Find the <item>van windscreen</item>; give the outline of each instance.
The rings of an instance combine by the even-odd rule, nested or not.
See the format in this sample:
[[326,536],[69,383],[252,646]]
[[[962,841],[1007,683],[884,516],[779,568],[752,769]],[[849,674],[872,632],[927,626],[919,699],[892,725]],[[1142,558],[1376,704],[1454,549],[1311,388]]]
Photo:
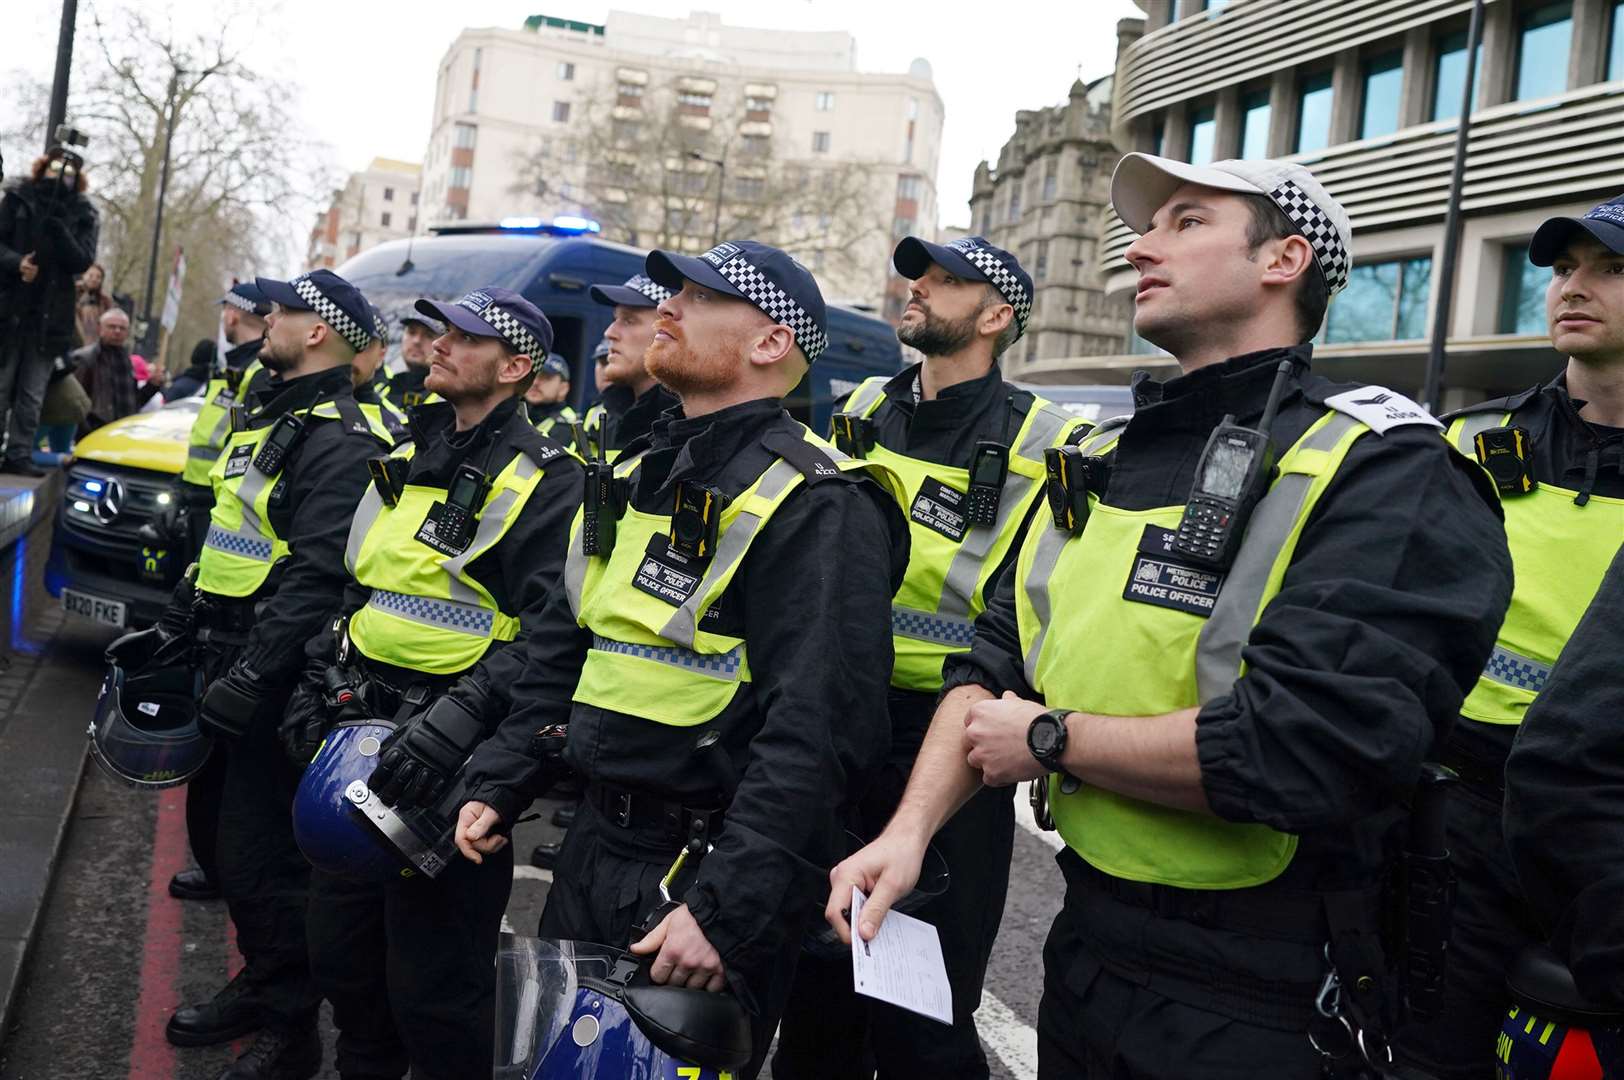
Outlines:
[[485,286],[499,286],[523,292],[534,280],[556,242],[548,237],[475,235],[446,237],[419,237],[411,243],[409,265],[407,260],[408,244],[396,240],[354,256],[335,271],[358,287],[370,302],[379,307],[394,328],[420,297],[451,301],[474,289]]

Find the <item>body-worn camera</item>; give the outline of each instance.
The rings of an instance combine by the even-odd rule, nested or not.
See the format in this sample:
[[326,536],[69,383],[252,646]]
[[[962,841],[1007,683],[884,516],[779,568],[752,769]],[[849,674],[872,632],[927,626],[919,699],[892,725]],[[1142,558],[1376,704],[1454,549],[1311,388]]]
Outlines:
[[1522,426],[1503,426],[1489,429],[1474,435],[1475,455],[1480,465],[1487,471],[1502,495],[1521,495],[1533,491],[1538,484],[1534,475],[1529,432]]
[[691,558],[708,558],[714,554],[722,511],[729,500],[717,489],[704,485],[680,482],[677,486],[669,540],[672,550]]

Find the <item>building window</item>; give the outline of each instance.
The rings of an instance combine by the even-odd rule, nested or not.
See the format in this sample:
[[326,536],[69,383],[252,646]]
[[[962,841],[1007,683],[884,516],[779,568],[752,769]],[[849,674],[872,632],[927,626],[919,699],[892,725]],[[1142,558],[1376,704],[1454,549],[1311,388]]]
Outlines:
[[1547,330],[1545,299],[1551,276],[1550,268],[1535,267],[1528,259],[1528,244],[1504,246],[1501,300],[1497,329],[1502,334],[1545,334]]
[[386,228],[390,227],[392,216],[390,212],[383,212],[380,217],[381,217],[380,223],[382,227]]
[[469,94],[466,112],[473,113],[478,111],[477,102],[478,104],[478,93],[477,88],[471,88]]
[[471,169],[465,166],[454,166],[450,171],[449,187],[467,189],[471,184]]
[[1150,153],[1154,156],[1162,156],[1165,127],[1165,117],[1160,113],[1151,118]]
[[812,152],[817,153],[828,153],[830,150],[830,133],[826,131],[814,131],[812,138]]
[[897,195],[899,200],[917,200],[923,192],[923,178],[917,175],[904,175],[899,177]]
[[1019,181],[1011,185],[1006,222],[1014,223],[1019,221],[1021,210],[1021,189]]
[[772,99],[763,97],[749,96],[746,99],[746,110],[752,112],[766,112],[770,111],[772,104]]
[[1214,108],[1210,106],[1204,106],[1191,111],[1189,119],[1190,123],[1189,150],[1187,157],[1190,163],[1199,165],[1209,163],[1214,160],[1216,125]]
[[562,61],[557,64],[557,78],[562,81],[573,81],[575,76],[575,66],[572,62]]
[[410,194],[410,205],[414,207],[418,206],[419,202],[419,193],[415,191]]
[[631,106],[640,106],[645,87],[637,83],[619,82],[617,86],[617,96],[620,100],[619,104]]
[[1203,0],[1203,5],[1202,9],[1210,15],[1214,15],[1221,11],[1228,6],[1229,0]]
[[1037,241],[1034,264],[1033,275],[1034,282],[1046,281],[1048,265],[1049,245],[1048,240]]
[[1300,153],[1324,149],[1329,145],[1332,97],[1332,76],[1329,71],[1304,77],[1298,85],[1298,120],[1293,152]]
[[1526,100],[1560,93],[1567,89],[1567,74],[1572,35],[1572,4],[1567,2],[1545,5],[1525,12],[1519,23],[1516,81],[1512,100]]
[[417,226],[417,215],[411,215],[408,220],[407,231],[415,233]]
[[1325,341],[1329,344],[1352,342],[1420,339],[1425,336],[1430,292],[1431,256],[1422,257],[1356,265],[1350,272],[1348,286],[1336,297],[1329,310],[1325,330]]
[[744,156],[758,158],[766,155],[770,146],[770,140],[767,136],[755,135],[746,135],[741,137],[740,147]]
[[555,101],[553,105],[552,114],[552,120],[556,123],[566,123],[570,120],[571,107],[571,103],[563,101]]
[[817,111],[833,111],[835,94],[830,91],[821,91],[816,93],[815,106]]
[[741,198],[760,198],[765,192],[765,179],[760,177],[740,177],[735,179],[735,194]]
[[1268,141],[1271,117],[1270,96],[1269,91],[1265,89],[1245,94],[1241,98],[1242,126],[1240,153],[1241,159],[1259,159],[1268,157]]
[[[1467,66],[1467,33],[1462,31],[1440,37],[1437,41],[1434,75],[1434,96],[1431,119],[1438,121],[1457,118],[1462,98]],[[1477,62],[1473,70],[1473,96],[1475,101],[1476,78],[1481,65],[1482,47],[1480,42],[1476,56]]]
[[384,187],[382,197],[384,201],[393,201],[394,197],[394,189],[391,187]]
[[911,120],[917,119],[918,115],[918,99],[911,97],[907,99],[906,108],[906,119]]
[[679,105],[688,107],[689,110],[697,110],[707,115],[712,105],[712,95],[708,93],[685,91],[677,94],[677,101]]
[[476,141],[477,125],[462,123],[455,123],[453,130],[453,147],[459,149],[473,149]]
[[1609,81],[1624,78],[1624,0],[1617,0],[1612,7],[1610,22],[1610,44],[1606,76]]
[[1366,139],[1395,132],[1399,126],[1400,94],[1403,80],[1402,51],[1396,51],[1371,58],[1364,63],[1361,74],[1362,88],[1360,138]]
[[1054,200],[1057,191],[1058,169],[1058,158],[1051,157],[1046,164],[1043,180],[1042,197],[1044,201]]

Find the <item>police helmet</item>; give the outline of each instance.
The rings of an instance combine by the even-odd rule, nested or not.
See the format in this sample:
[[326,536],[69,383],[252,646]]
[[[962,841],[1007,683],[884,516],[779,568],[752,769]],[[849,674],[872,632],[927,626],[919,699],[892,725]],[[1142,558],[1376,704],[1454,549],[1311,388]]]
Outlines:
[[337,876],[378,883],[410,876],[413,872],[399,854],[384,846],[358,816],[347,793],[354,784],[363,785],[374,769],[384,740],[394,731],[394,726],[383,720],[342,721],[334,727],[303,774],[294,797],[293,820],[295,838],[302,853],[315,868]]
[[212,739],[198,727],[196,708],[202,689],[200,673],[191,660],[189,644],[154,627],[118,638],[106,651],[107,668],[87,735],[93,760],[112,778],[136,788],[159,789],[184,784],[202,769],[212,749]]

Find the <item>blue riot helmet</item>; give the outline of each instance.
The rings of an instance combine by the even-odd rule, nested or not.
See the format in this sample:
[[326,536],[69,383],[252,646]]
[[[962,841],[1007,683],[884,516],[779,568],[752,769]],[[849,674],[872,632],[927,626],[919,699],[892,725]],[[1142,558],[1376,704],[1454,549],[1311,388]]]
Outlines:
[[714,993],[685,987],[654,985],[647,980],[647,963],[616,948],[581,942],[545,940],[504,934],[497,955],[495,1080],[621,1080],[626,1077],[719,1079],[726,1070],[738,1068],[750,1060],[752,1047],[748,1016],[731,993]]
[[1587,1000],[1577,987],[1571,971],[1555,951],[1542,943],[1524,948],[1507,972],[1506,985],[1512,1004],[1492,1049],[1496,1056],[1496,1076],[1509,1080],[1598,1080],[1624,1074],[1624,1008],[1615,1003]]
[[212,749],[212,740],[196,723],[196,705],[202,693],[201,676],[193,660],[190,642],[154,627],[118,638],[106,651],[107,668],[87,733],[92,758],[111,777],[135,788],[160,789],[183,784],[202,769]]
[[397,853],[385,847],[354,811],[347,792],[354,785],[363,785],[374,769],[384,740],[394,731],[394,725],[380,719],[343,721],[334,726],[301,778],[293,803],[294,834],[300,850],[313,867],[337,876],[380,883],[411,875],[412,871]]
[[436,878],[457,855],[454,838],[455,827],[460,809],[466,799],[466,787],[459,772],[446,787],[445,793],[429,807],[397,807],[387,804],[360,779],[349,784],[344,793],[353,813],[373,834],[374,841],[392,851],[403,861],[427,877]]

